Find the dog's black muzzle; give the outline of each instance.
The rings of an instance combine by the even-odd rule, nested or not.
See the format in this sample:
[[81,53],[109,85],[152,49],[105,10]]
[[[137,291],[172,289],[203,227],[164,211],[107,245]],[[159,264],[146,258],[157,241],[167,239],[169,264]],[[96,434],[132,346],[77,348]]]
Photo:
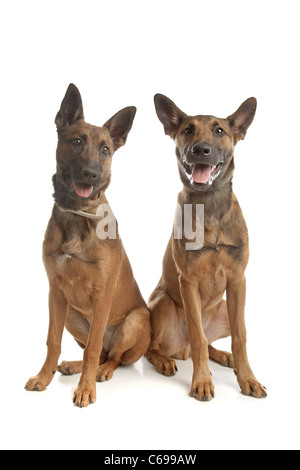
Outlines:
[[101,166],[77,159],[69,162],[64,162],[62,166],[58,166],[57,173],[57,184],[61,183],[61,188],[60,193],[65,192],[65,199],[81,200],[88,199],[93,196],[98,190],[101,183],[103,172]]
[[185,163],[190,166],[200,164],[213,166],[217,166],[219,163],[224,162],[224,158],[218,150],[209,144],[205,142],[197,142],[188,149],[184,158]]

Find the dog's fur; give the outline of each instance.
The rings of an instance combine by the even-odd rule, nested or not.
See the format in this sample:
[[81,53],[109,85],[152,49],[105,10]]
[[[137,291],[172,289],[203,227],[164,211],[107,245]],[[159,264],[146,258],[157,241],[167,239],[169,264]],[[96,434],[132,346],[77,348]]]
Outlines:
[[136,113],[136,107],[125,108],[115,115],[101,127],[96,127],[85,122],[81,97],[77,88],[71,83],[56,117],[58,136],[57,159],[57,173],[53,176],[55,204],[45,237],[43,248],[43,258],[50,285],[49,307],[50,311],[50,321],[47,345],[48,351],[46,360],[39,374],[28,381],[26,389],[32,391],[42,391],[49,385],[56,371],[61,349],[61,342],[64,326],[69,331],[84,350],[83,362],[64,362],[58,368],[60,372],[67,375],[82,372],[78,386],[74,394],[74,405],[84,407],[96,401],[96,380],[100,382],[111,378],[115,369],[121,364],[131,364],[144,355],[150,343],[150,314],[138,288],[120,238],[100,240],[96,233],[97,222],[73,213],[63,211],[60,209],[75,210],[82,209],[93,215],[101,204],[108,204],[104,193],[110,182],[112,156],[115,151],[125,143]]
[[[192,357],[194,368],[191,395],[202,402],[213,399],[215,391],[209,368],[209,357],[220,364],[234,368],[243,394],[259,398],[267,396],[265,389],[256,379],[248,362],[246,348],[246,332],[244,316],[246,289],[244,272],[248,262],[249,254],[247,227],[236,197],[232,191],[232,181],[234,166],[234,148],[237,142],[245,137],[246,132],[254,117],[256,109],[256,100],[251,98],[244,102],[237,111],[226,119],[200,115],[192,117],[185,114],[169,99],[162,95],[155,95],[155,102],[157,114],[165,129],[165,133],[175,140],[177,158],[180,176],[184,186],[182,191],[179,195],[178,202],[184,212],[184,204],[204,204],[204,244],[201,250],[186,251],[186,239],[178,240],[172,236],[168,245],[163,262],[163,273],[158,285],[150,298],[148,306],[151,312],[152,338],[147,357],[159,372],[167,376],[175,375],[177,368],[175,359],[186,359]],[[232,335],[232,354],[216,350],[211,345],[215,340]],[[227,301],[222,299],[226,290]]]

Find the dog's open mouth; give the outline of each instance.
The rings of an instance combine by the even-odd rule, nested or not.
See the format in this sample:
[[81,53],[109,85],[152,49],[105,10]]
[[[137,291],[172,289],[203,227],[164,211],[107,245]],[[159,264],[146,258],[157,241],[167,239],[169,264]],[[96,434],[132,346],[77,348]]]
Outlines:
[[213,181],[218,177],[221,171],[223,165],[223,161],[214,166],[206,164],[202,164],[184,165],[185,171],[188,177],[192,183],[204,185],[212,185]]
[[73,188],[78,196],[82,198],[89,198],[91,195],[94,189],[94,187],[85,183],[78,183],[74,181],[73,182]]
[[64,174],[63,176],[63,180],[65,184],[69,191],[73,192],[74,191],[77,196],[86,199],[90,197],[93,192],[94,188],[93,186],[86,183],[74,181],[69,175]]

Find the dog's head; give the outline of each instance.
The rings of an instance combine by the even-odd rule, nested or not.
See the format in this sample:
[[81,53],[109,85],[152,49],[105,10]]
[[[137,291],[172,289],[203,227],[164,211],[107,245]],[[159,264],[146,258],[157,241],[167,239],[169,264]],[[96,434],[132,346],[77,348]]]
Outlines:
[[176,146],[176,152],[181,180],[185,186],[194,191],[211,191],[219,188],[226,181],[231,181],[234,167],[233,158],[235,144],[245,137],[247,130],[254,118],[257,103],[255,98],[251,98],[244,102],[236,112],[225,119],[201,115],[192,117],[185,114],[166,96],[159,94],[154,97],[157,115],[164,126],[165,133],[175,140]]
[[67,209],[77,210],[86,205],[88,201],[98,199],[99,193],[105,190],[110,182],[112,157],[115,151],[125,143],[136,113],[136,107],[128,107],[118,112],[101,127],[94,126],[85,122],[81,95],[75,85],[71,84],[67,91],[55,120],[58,133],[57,160],[57,171],[53,178],[55,192],[54,197],[58,204]]

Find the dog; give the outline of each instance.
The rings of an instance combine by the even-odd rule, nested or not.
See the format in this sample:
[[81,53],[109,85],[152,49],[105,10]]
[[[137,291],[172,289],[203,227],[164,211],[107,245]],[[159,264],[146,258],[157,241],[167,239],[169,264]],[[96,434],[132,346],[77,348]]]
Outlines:
[[[99,207],[109,208],[105,193],[110,182],[112,157],[115,151],[125,143],[136,113],[136,107],[128,107],[118,112],[101,127],[96,127],[85,122],[80,92],[75,85],[70,84],[55,120],[58,133],[57,160],[57,171],[53,178],[55,203],[43,245],[43,258],[50,285],[49,303],[50,317],[46,360],[39,374],[28,381],[25,388],[29,391],[43,391],[50,384],[57,369],[63,374],[70,375],[82,372],[73,400],[76,406],[83,407],[96,402],[96,383],[111,379],[116,368],[122,364],[131,364],[143,357],[150,343],[150,314],[133,275],[130,264],[117,231],[113,239],[98,236],[97,227],[103,217],[97,215]],[[83,361],[58,363],[64,326],[84,350]]]
[[[178,371],[175,359],[186,360],[191,356],[194,370],[190,395],[200,401],[210,401],[216,395],[209,368],[209,358],[224,366],[233,367],[243,394],[258,398],[267,397],[265,388],[257,381],[249,365],[246,348],[246,331],[244,315],[246,288],[244,272],[249,258],[249,248],[247,227],[236,197],[232,190],[232,182],[234,167],[234,149],[237,142],[244,138],[256,112],[257,103],[255,98],[250,98],[241,105],[236,112],[225,119],[202,115],[190,116],[183,112],[166,96],[159,94],[154,97],[157,115],[164,127],[165,133],[175,141],[178,167],[183,189],[178,198],[178,204],[183,214],[186,204],[193,207],[192,226],[196,224],[195,207],[199,204],[204,205],[204,218],[202,225],[204,236],[202,245],[198,249],[186,251],[187,238],[184,233],[181,238],[175,236],[175,226],[164,257],[162,277],[147,303],[151,314],[152,340],[146,356],[159,373],[172,377]],[[232,335],[232,354],[214,349],[212,342]],[[226,291],[227,300],[222,300]]]

